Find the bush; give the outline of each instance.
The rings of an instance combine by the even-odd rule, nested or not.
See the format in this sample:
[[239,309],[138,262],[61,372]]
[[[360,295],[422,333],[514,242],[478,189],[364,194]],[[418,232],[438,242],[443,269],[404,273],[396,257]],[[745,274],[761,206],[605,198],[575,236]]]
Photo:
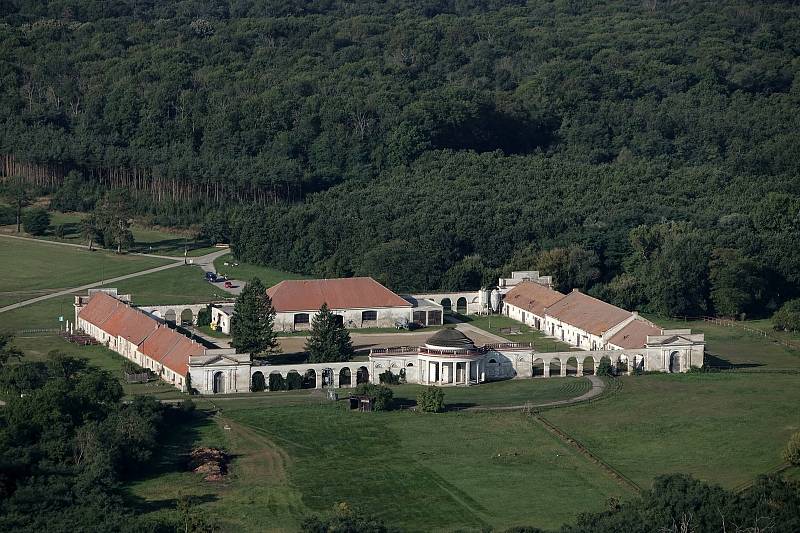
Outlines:
[[41,236],[46,232],[50,224],[50,215],[44,208],[33,208],[24,212],[22,219],[23,228],[28,233],[35,236]]
[[426,388],[417,395],[417,407],[419,411],[435,413],[444,411],[444,391],[440,388],[432,386]]
[[200,327],[209,326],[211,323],[211,310],[208,308],[204,308],[198,312],[197,319],[197,326]]
[[381,384],[396,385],[400,384],[400,377],[394,374],[388,369],[379,375],[379,380]]
[[393,397],[393,391],[389,388],[385,386],[368,383],[363,383],[356,388],[353,394],[357,396],[369,396],[373,401],[373,410],[376,411],[390,410]]
[[280,391],[288,389],[288,385],[286,381],[281,374],[269,374],[269,391]]
[[775,329],[787,331],[800,331],[800,298],[788,301],[777,311],[773,315],[772,320]]
[[301,389],[303,384],[303,377],[299,373],[295,372],[289,372],[287,376],[286,383],[286,390],[292,390]]
[[613,368],[610,362],[607,358],[602,358],[598,366],[597,373],[595,373],[599,376],[613,376],[614,372]]
[[260,392],[265,390],[267,386],[264,377],[262,373],[258,372],[253,375],[250,390],[253,392]]
[[0,225],[8,225],[16,223],[16,215],[14,209],[10,206],[0,205]]
[[790,438],[785,449],[784,448],[783,456],[784,460],[793,465],[800,466],[800,432],[795,432]]

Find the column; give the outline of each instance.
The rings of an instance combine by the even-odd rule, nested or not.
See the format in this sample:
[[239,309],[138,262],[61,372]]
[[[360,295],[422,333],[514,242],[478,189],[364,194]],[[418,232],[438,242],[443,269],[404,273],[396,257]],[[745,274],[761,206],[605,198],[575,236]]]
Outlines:
[[579,377],[583,375],[583,361],[579,361],[576,357],[577,364],[576,371],[576,376],[578,376]]
[[315,371],[315,377],[316,375],[315,384],[315,388],[318,389],[322,389],[323,387],[323,373],[320,371]]
[[334,371],[333,374],[333,386],[336,388],[340,388],[340,368],[339,371]]
[[472,362],[469,361],[465,362],[465,384],[466,386],[470,386],[471,370],[471,363]]
[[566,370],[567,368],[566,361],[562,361],[561,364],[560,376],[562,377],[566,377]]
[[545,360],[543,366],[543,377],[545,378],[549,378],[550,376],[550,361]]

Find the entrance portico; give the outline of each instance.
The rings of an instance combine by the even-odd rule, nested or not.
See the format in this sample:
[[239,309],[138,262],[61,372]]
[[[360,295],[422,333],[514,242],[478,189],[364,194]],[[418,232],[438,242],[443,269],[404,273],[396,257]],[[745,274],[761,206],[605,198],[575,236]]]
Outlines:
[[452,329],[443,329],[435,334],[422,346],[418,350],[418,356],[421,372],[419,382],[424,384],[445,386],[450,385],[465,385],[476,384],[484,381],[483,363],[484,353],[476,347],[471,340],[458,330]]

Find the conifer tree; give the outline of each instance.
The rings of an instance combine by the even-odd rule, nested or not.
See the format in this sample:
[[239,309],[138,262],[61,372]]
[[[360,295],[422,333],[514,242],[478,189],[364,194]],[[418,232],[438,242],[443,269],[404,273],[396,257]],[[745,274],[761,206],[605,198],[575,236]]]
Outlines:
[[354,351],[349,333],[339,318],[331,312],[326,303],[324,303],[313,319],[311,333],[306,343],[306,350],[309,354],[309,362],[315,363],[348,361],[353,357]]
[[262,282],[256,277],[246,284],[236,301],[231,322],[231,346],[235,348],[238,353],[250,353],[254,355],[267,355],[279,352],[274,326],[275,310]]

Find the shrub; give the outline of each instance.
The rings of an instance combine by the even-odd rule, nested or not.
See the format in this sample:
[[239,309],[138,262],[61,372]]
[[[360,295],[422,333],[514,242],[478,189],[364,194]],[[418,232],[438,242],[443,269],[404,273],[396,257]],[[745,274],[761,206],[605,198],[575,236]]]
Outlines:
[[269,391],[279,391],[288,389],[288,385],[286,381],[281,374],[269,374]]
[[602,358],[598,366],[597,373],[598,376],[612,376],[614,372],[613,373],[613,368],[610,362],[607,358]]
[[253,392],[260,392],[265,390],[267,385],[266,385],[264,377],[262,373],[258,372],[253,375],[250,390]]
[[301,389],[303,384],[303,377],[299,373],[295,372],[289,372],[287,376],[286,383],[286,389],[289,390]]
[[430,386],[422,390],[417,397],[417,409],[423,412],[430,412],[434,413],[444,411],[444,392],[441,388]]
[[14,209],[10,206],[0,205],[0,225],[8,225],[16,223],[16,215]]
[[388,369],[379,375],[379,380],[381,384],[396,385],[400,384],[400,377],[394,374]]
[[25,212],[22,217],[22,222],[24,230],[31,235],[40,236],[46,232],[50,224],[50,215],[44,208],[33,208],[26,211]]
[[200,327],[209,326],[211,323],[211,312],[209,308],[204,308],[198,312],[197,319],[197,326]]
[[783,456],[784,460],[793,465],[800,466],[800,432],[795,432],[790,438],[785,449],[784,448]]
[[800,331],[800,298],[785,302],[779,310],[774,313],[772,318],[775,329],[789,331]]
[[389,388],[385,386],[368,383],[362,383],[354,390],[354,395],[361,396],[369,396],[373,401],[373,410],[378,411],[384,411],[390,409],[393,396],[393,391]]

